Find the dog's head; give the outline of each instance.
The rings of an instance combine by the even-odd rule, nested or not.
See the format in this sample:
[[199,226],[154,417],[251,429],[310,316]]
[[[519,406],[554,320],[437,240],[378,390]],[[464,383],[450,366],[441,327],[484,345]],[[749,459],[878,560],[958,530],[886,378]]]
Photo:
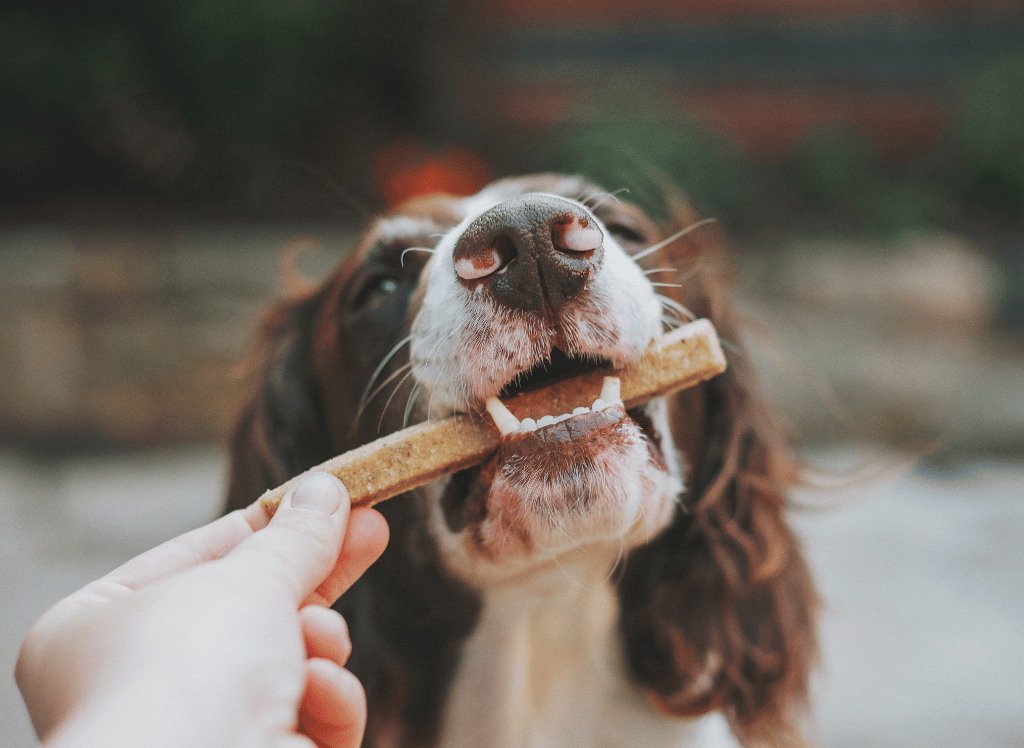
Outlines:
[[[740,350],[734,314],[700,232],[686,232],[695,222],[682,200],[672,199],[672,220],[660,225],[626,202],[577,177],[543,175],[497,182],[471,198],[432,197],[415,200],[374,222],[354,252],[321,288],[268,316],[267,332],[274,351],[261,391],[244,413],[234,437],[231,501],[237,507],[314,463],[415,422],[461,412],[483,415],[488,396],[506,395],[600,364],[625,365],[636,359],[655,336],[692,316],[709,317],[733,350],[727,373],[684,393],[626,410],[613,393],[574,414],[538,413],[518,424],[503,424],[502,446],[488,461],[381,506],[392,527],[392,544],[385,556],[342,601],[356,640],[356,656],[367,660],[367,690],[405,694],[392,716],[371,716],[371,727],[435,704],[444,693],[402,673],[423,659],[411,640],[433,648],[430,673],[449,672],[476,613],[477,594],[490,587],[580,566],[600,567],[615,580],[625,661],[633,678],[662,711],[683,716],[722,708],[741,736],[770,738],[787,730],[791,707],[804,694],[812,644],[813,591],[795,543],[782,518],[786,488],[795,476],[783,434],[758,398],[752,373]],[[397,604],[421,618],[410,624],[391,610]]]

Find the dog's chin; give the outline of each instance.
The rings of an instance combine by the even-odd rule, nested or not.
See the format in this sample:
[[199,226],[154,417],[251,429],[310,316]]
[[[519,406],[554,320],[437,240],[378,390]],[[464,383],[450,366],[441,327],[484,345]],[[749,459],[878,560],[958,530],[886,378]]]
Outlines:
[[507,435],[495,455],[484,465],[459,473],[442,486],[434,485],[436,513],[442,554],[451,570],[474,586],[484,587],[545,567],[563,568],[574,557],[585,557],[611,563],[629,549],[652,538],[670,522],[681,487],[677,469],[667,463],[660,436],[654,432],[647,409],[626,410],[618,404],[523,433]]

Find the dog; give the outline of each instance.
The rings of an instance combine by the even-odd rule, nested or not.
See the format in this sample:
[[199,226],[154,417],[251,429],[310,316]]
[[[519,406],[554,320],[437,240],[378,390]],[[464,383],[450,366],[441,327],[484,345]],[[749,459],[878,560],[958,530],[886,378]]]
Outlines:
[[[788,488],[800,476],[788,434],[760,396],[726,285],[716,271],[718,252],[681,196],[666,188],[669,219],[657,220],[581,177],[543,174],[497,181],[473,197],[419,197],[375,220],[340,266],[322,285],[273,309],[264,320],[262,378],[232,432],[228,509],[245,507],[268,488],[328,458],[413,423],[458,412],[481,413],[487,396],[505,396],[601,363],[623,366],[636,359],[655,336],[692,317],[709,317],[728,349],[729,369],[701,385],[635,408],[597,402],[591,411],[620,408],[597,426],[587,412],[576,415],[586,436],[537,449],[501,448],[489,461],[378,505],[392,531],[386,553],[336,604],[348,622],[354,647],[349,666],[366,688],[369,710],[365,747],[798,746],[815,656],[815,590],[797,541],[784,520]],[[564,414],[540,414],[518,428],[542,430]]]

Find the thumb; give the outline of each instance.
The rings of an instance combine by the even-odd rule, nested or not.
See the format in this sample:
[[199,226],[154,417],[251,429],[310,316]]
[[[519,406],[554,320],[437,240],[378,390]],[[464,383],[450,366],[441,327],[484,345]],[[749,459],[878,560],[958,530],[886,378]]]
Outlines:
[[340,480],[327,473],[315,472],[303,478],[294,489],[285,496],[273,518],[265,529],[253,533],[223,558],[226,565],[234,566],[245,576],[263,584],[281,586],[298,604],[328,576],[337,561],[346,531],[350,508],[348,491]]

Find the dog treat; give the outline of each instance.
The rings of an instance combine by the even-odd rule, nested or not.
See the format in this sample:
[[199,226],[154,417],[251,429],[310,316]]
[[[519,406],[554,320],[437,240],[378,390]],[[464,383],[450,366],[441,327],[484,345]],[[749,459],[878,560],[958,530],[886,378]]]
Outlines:
[[[656,339],[638,362],[619,371],[607,366],[514,395],[503,402],[494,397],[487,399],[487,411],[492,416],[460,414],[437,421],[429,421],[398,431],[326,461],[306,472],[327,472],[336,476],[347,486],[353,506],[368,506],[431,482],[436,479],[483,462],[498,447],[502,434],[542,427],[588,409],[621,400],[626,409],[688,387],[723,372],[727,364],[712,323],[704,318],[682,326]],[[267,515],[272,516],[285,495],[306,473],[302,474],[267,492],[258,501]],[[532,420],[545,413],[561,413],[567,415],[542,417],[539,422]]]

